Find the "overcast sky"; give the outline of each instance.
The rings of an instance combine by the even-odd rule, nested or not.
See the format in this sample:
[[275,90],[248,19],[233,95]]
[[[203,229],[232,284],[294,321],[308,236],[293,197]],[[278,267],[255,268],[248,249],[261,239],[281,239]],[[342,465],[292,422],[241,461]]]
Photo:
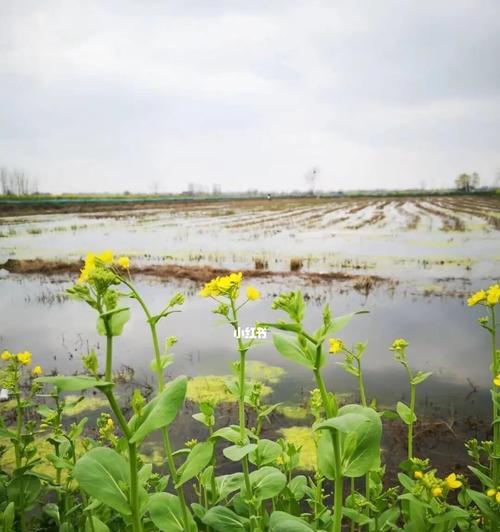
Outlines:
[[161,191],[182,191],[190,181],[211,188],[215,182],[225,190],[265,189],[307,189],[305,177],[312,167],[319,167],[318,188],[335,189],[449,186],[460,171],[478,171],[484,184],[491,184],[500,166],[500,4],[499,0],[367,1],[345,0],[175,0],[0,0],[0,165],[25,170],[46,191],[151,191],[155,181]]

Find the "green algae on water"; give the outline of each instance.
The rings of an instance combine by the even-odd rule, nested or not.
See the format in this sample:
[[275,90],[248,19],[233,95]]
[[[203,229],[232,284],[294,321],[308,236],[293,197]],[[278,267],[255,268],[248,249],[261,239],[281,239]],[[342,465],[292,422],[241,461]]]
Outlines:
[[280,429],[280,433],[288,443],[294,444],[296,447],[300,448],[299,459],[299,468],[308,471],[312,471],[316,469],[317,460],[316,445],[314,437],[315,434],[311,427],[305,426],[294,426],[286,428]]
[[296,420],[303,420],[307,418],[308,412],[306,408],[302,406],[294,405],[282,405],[278,408],[278,412],[289,419]]

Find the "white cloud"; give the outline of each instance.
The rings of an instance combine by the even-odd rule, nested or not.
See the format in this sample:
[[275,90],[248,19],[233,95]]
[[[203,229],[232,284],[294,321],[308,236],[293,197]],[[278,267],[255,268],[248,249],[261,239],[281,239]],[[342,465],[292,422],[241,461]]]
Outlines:
[[476,170],[490,178],[500,164],[498,149],[500,118],[499,71],[496,67],[500,52],[500,8],[497,1],[400,2],[343,1],[210,2],[70,1],[20,1],[6,7],[0,24],[0,164],[22,167],[37,176],[46,190],[147,190],[152,181],[159,181],[166,190],[182,190],[189,181],[221,184],[224,189],[262,188],[266,189],[305,188],[304,175],[313,164],[321,167],[321,186],[337,188],[417,186],[423,181],[446,185],[460,170]]

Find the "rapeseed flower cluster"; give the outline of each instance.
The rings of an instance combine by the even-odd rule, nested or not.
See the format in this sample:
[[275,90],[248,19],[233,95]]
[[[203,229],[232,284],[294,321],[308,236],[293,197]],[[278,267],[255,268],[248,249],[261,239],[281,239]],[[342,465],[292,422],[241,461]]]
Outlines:
[[[206,283],[200,292],[199,295],[203,297],[210,297],[225,296],[231,298],[236,298],[237,296],[243,280],[243,275],[241,271],[237,273],[231,273],[226,276],[219,276]],[[246,289],[246,295],[248,300],[254,301],[260,299],[261,295],[259,290],[249,285]]]
[[443,480],[436,477],[434,471],[425,472],[418,470],[414,472],[414,479],[418,481],[425,488],[429,490],[433,497],[437,498],[447,494],[448,491],[460,488],[463,484],[457,477],[456,473],[451,473]]
[[486,495],[489,497],[493,498],[499,505],[500,503],[500,489],[491,488],[486,491]]
[[240,287],[243,279],[243,275],[240,271],[239,273],[232,273],[226,276],[221,277],[217,277],[206,283],[200,293],[202,297],[231,296],[235,296]]
[[490,286],[487,290],[482,289],[471,295],[467,300],[468,306],[474,306],[480,303],[492,307],[498,304],[500,300],[500,284],[495,284]]
[[[26,366],[30,365],[32,361],[32,354],[28,351],[21,352],[14,354],[8,351],[3,351],[0,356],[1,360],[6,361],[13,361]],[[41,369],[38,365],[37,368]]]
[[84,266],[81,270],[80,276],[77,283],[83,283],[88,282],[99,269],[107,268],[113,265],[116,265],[123,269],[129,270],[130,266],[130,261],[129,257],[121,256],[115,261],[113,252],[110,250],[106,250],[100,254],[88,253],[84,262]]
[[117,444],[118,439],[114,432],[115,432],[115,426],[113,420],[108,413],[101,413],[97,421],[98,432],[101,439],[110,443],[113,445]]

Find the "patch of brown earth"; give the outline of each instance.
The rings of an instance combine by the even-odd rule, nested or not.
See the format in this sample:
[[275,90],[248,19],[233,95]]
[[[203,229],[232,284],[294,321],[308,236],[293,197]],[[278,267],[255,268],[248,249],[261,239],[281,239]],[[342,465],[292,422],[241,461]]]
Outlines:
[[[232,270],[208,266],[188,265],[149,265],[131,268],[132,274],[155,277],[161,279],[185,279],[201,283],[209,281],[214,277],[228,275]],[[5,269],[11,273],[24,274],[40,274],[49,275],[78,273],[83,265],[78,262],[65,262],[36,259],[23,260],[9,259],[4,263],[0,265],[0,269]],[[243,275],[247,278],[281,278],[293,276],[307,280],[314,284],[319,284],[335,280],[346,281],[362,279],[362,283],[366,283],[367,276],[354,275],[342,272],[275,272],[267,270],[242,270]],[[377,276],[368,276],[372,284],[390,280]]]

